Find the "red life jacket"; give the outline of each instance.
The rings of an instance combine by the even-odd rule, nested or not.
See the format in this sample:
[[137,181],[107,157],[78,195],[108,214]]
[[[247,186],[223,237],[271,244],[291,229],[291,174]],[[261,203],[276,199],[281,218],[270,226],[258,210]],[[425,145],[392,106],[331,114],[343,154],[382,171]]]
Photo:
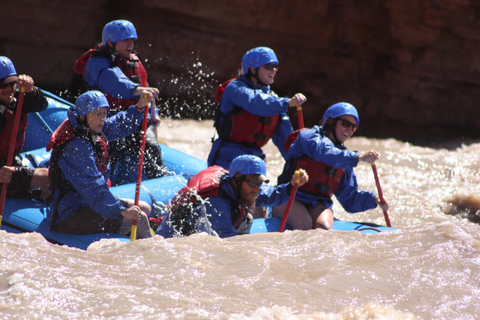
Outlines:
[[[305,156],[289,160],[291,169],[295,170],[304,169],[307,173],[309,177],[309,181],[303,185],[299,187],[299,190],[306,193],[325,198],[330,198],[336,191],[344,174],[345,170],[332,167],[323,162],[317,161],[310,157]],[[301,129],[295,131],[288,136],[284,144],[284,148],[287,153],[291,145],[298,136]]]
[[[3,114],[3,119],[1,120],[5,122],[5,127],[0,133],[0,159],[7,159],[10,146],[11,137],[13,132],[14,123],[15,115],[15,109],[11,109],[6,107]],[[15,145],[15,154],[20,153],[22,148],[25,141],[25,133],[28,123],[28,115],[22,111],[18,128]]]
[[[99,135],[96,142],[93,141],[92,134],[83,129],[74,129],[71,125],[69,119],[66,119],[55,131],[52,135],[46,147],[47,151],[53,150],[50,161],[49,170],[49,175],[51,182],[52,188],[65,189],[71,191],[75,190],[69,181],[63,178],[58,163],[59,156],[61,151],[68,142],[76,138],[83,138],[92,144],[97,168],[104,176],[106,172],[108,164],[108,155],[107,140],[103,134]],[[110,186],[110,180],[106,183]]]
[[[110,67],[119,67],[125,75],[127,77],[133,82],[138,83],[144,87],[148,87],[148,75],[141,61],[135,53],[133,53],[133,58],[129,59],[126,59],[115,53],[115,58]],[[75,62],[74,71],[78,74],[85,76],[85,68],[88,61],[93,55],[106,55],[104,50],[95,49],[91,49],[86,52]],[[107,101],[108,99],[110,106],[110,111],[126,110],[130,106],[138,102],[134,99],[126,99],[116,98],[106,92]]]
[[232,222],[236,229],[245,218],[245,214],[242,215],[238,202],[220,188],[220,184],[224,176],[228,175],[228,171],[221,167],[214,165],[216,166],[211,166],[195,175],[188,183],[186,187],[182,188],[170,203],[170,207],[171,211],[174,211],[181,206],[187,203],[191,204],[192,210],[194,206],[200,199],[198,197],[204,199],[208,197],[214,197],[219,196],[228,200],[231,206],[232,214]]
[[[239,143],[249,147],[256,147],[260,148],[266,145],[276,131],[280,117],[279,115],[271,116],[257,116],[239,107],[235,107],[232,111],[225,115],[220,112],[220,107],[217,111],[217,117],[215,126],[220,138],[225,141],[230,141]],[[214,97],[215,101],[220,102],[222,98],[225,89],[231,81],[239,80],[237,78],[233,78],[222,84],[216,91]],[[222,122],[220,127],[220,118],[223,117]]]

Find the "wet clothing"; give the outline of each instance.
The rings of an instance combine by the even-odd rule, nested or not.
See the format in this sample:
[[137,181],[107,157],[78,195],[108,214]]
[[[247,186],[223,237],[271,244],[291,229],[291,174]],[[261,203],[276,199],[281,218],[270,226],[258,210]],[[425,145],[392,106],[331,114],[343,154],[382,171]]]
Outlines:
[[[217,196],[208,196],[201,206],[196,206],[197,214],[198,217],[206,217],[208,220],[208,224],[203,224],[206,230],[211,229],[221,238],[229,237],[241,234],[249,234],[252,221],[252,217],[239,206],[232,181],[227,174],[219,175]],[[284,184],[274,187],[266,184],[262,184],[256,201],[256,207],[278,206],[287,203],[291,189],[291,184]],[[169,217],[163,220],[156,233],[166,238],[175,236]],[[213,167],[209,167],[196,175],[202,175],[209,171]],[[217,166],[218,170],[223,170],[223,169]]]
[[[355,151],[350,151],[343,145],[333,143],[326,135],[325,131],[320,126],[314,126],[313,128],[300,130],[297,137],[291,145],[288,151],[288,157],[283,173],[292,171],[291,165],[296,165],[298,159],[311,158],[316,161],[322,162],[331,167],[345,170],[334,193],[337,199],[346,211],[351,213],[360,212],[375,208],[377,205],[374,200],[375,196],[373,192],[359,190],[356,176],[353,169],[357,165],[359,154]],[[323,205],[333,211],[333,202],[331,198],[304,192],[300,187],[295,197],[296,200],[308,205],[315,207],[319,205]],[[306,170],[310,178],[316,175]],[[288,173],[282,176],[288,177]]]
[[[256,86],[244,76],[240,76],[238,80],[231,81],[224,90],[219,111],[220,115],[216,124],[219,138],[214,141],[208,159],[208,165],[218,165],[228,169],[232,160],[238,156],[244,154],[256,155],[265,160],[265,155],[261,149],[270,138],[285,158],[286,153],[283,149],[283,144],[286,138],[294,130],[287,114],[289,97],[279,97],[270,90],[270,86]],[[256,125],[252,132],[242,132],[241,129],[251,128],[252,123]],[[256,134],[262,136],[260,140],[252,137]],[[241,114],[248,111],[249,116]]]
[[[107,183],[109,175],[109,167],[103,175],[96,166],[98,162],[95,156],[95,149],[91,142],[82,135],[66,142],[62,147],[55,150],[52,156],[61,171],[62,178],[68,180],[75,190],[71,190],[67,185],[63,190],[61,185],[53,188],[52,193],[51,209],[49,213],[49,218],[52,222],[53,215],[56,211],[57,216],[52,227],[55,228],[71,214],[81,207],[89,207],[107,219],[122,219],[121,212],[126,206],[110,192]],[[111,141],[131,134],[142,121],[143,114],[136,111],[133,105],[127,110],[107,119],[103,128],[103,133],[107,140]],[[73,107],[67,113],[71,126],[76,130],[83,130],[79,122]]]
[[[137,97],[133,95],[133,91],[139,86],[148,86],[147,78],[147,74],[139,59],[131,60],[125,59],[116,54],[111,54],[104,51],[100,50],[88,60],[85,69],[85,80],[91,89],[97,89],[107,94],[107,98],[113,107],[109,112],[109,116],[115,115],[118,111],[136,103]],[[111,163],[112,173],[111,181],[113,185],[117,185],[135,182],[139,155],[142,126],[140,125],[136,131],[131,135],[127,137],[113,141],[109,145],[109,158]],[[143,170],[144,178],[149,179],[165,176],[165,172],[161,155],[161,150],[154,134],[147,134],[145,145],[145,153]]]
[[[22,108],[22,113],[19,124],[15,148],[15,155],[12,164],[14,166],[21,166],[22,164],[19,155],[22,150],[25,139],[25,134],[28,123],[28,113],[39,112],[45,110],[48,106],[48,102],[41,90],[34,86],[34,92],[29,93],[25,93]],[[7,106],[0,105],[0,166],[6,165],[10,146],[11,136],[13,131],[16,107],[18,102],[19,92],[15,92],[15,100],[11,105]],[[34,170],[33,168],[19,168],[13,173],[11,181],[8,186],[7,193],[7,198],[20,198],[37,199],[41,191],[34,192],[30,191],[31,181]],[[0,183],[0,190],[1,190],[3,183]]]

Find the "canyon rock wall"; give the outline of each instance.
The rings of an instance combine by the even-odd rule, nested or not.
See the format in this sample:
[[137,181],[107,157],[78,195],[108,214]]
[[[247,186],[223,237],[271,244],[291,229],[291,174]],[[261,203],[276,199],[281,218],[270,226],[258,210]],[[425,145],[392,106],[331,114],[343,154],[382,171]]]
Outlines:
[[[476,118],[480,97],[480,3],[466,0],[425,0],[409,1],[387,0],[300,0],[296,1],[242,0],[183,0],[95,1],[25,0],[1,4],[0,16],[3,31],[0,36],[0,54],[12,58],[18,72],[32,75],[39,86],[59,94],[72,101],[83,88],[83,80],[73,73],[73,64],[80,55],[101,41],[101,32],[106,22],[116,19],[127,19],[133,22],[139,36],[136,47],[148,70],[151,85],[161,89],[161,107],[164,115],[176,117],[211,118],[215,105],[211,97],[219,83],[236,76],[244,53],[255,46],[270,46],[277,54],[281,65],[272,88],[280,95],[292,95],[297,92],[303,93],[309,98],[303,109],[306,126],[316,125],[327,107],[335,102],[346,101],[356,106],[362,122],[356,134],[382,138],[390,137],[415,142],[436,139],[462,138],[470,142],[480,137],[480,122]],[[296,113],[291,112],[292,123],[297,124]]]

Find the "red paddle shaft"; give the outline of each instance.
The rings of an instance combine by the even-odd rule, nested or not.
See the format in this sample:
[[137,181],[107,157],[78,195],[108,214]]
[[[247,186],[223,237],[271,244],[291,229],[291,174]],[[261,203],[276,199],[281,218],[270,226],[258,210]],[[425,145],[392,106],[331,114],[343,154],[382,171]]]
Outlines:
[[282,219],[278,232],[283,232],[285,227],[288,216],[292,205],[298,188],[298,184],[300,179],[298,176],[300,175],[299,171],[295,171],[295,182],[288,201]]
[[[380,184],[376,167],[377,166],[373,163],[371,164],[374,175],[375,180],[379,196],[381,204],[384,204],[385,202],[384,198],[383,197],[383,193]],[[389,220],[388,212],[385,210],[383,210],[384,215],[386,223],[388,227],[391,227],[390,218]]]
[[[137,207],[139,205],[140,191],[142,176],[145,148],[147,130],[148,114],[148,105],[144,108],[143,112],[142,133],[141,137],[140,148],[139,161],[137,171],[136,187],[134,203]],[[136,232],[137,220],[133,218],[132,222],[131,241],[134,241],[136,238]]]
[[297,113],[299,125],[299,129],[303,129],[304,127],[304,122],[303,118],[302,107],[300,106],[295,107],[297,108]]
[[[9,150],[7,158],[6,166],[12,166],[13,160],[15,149],[16,141],[20,119],[21,117],[24,98],[25,92],[25,88],[22,87],[19,97],[15,113],[16,112],[14,120],[14,125],[10,142]],[[3,211],[6,199],[7,190],[8,182],[3,182],[2,189],[0,201],[0,226],[2,221]]]

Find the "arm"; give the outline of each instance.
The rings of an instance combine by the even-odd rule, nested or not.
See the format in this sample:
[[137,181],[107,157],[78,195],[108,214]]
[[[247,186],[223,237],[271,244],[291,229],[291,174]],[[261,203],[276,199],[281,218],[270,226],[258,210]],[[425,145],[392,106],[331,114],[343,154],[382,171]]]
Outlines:
[[[47,100],[40,89],[34,86],[34,82],[33,78],[27,75],[18,75],[18,81],[17,88],[23,88],[25,93],[24,99],[24,103],[22,107],[22,111],[26,113],[39,112],[45,110],[48,106]],[[16,96],[18,100],[19,93],[17,93]]]
[[209,197],[205,203],[207,214],[212,225],[212,229],[222,238],[229,237],[237,235],[237,231],[233,225],[231,215],[231,207],[229,201],[221,197]]
[[63,150],[58,163],[64,177],[68,179],[86,203],[94,210],[107,218],[121,218],[121,211],[127,208],[110,192],[104,176],[98,170],[95,163],[93,146],[83,138],[77,138],[67,144]]
[[293,132],[293,128],[288,115],[286,114],[281,114],[280,116],[280,120],[277,128],[272,138],[273,143],[275,144],[282,155],[284,159],[287,159],[287,154],[288,154],[284,149],[284,144],[287,137],[289,135]]
[[353,170],[346,170],[345,174],[340,183],[339,187],[335,193],[337,199],[345,210],[350,213],[361,212],[371,209],[376,208],[377,204],[375,200],[376,195],[372,192],[368,191],[363,191],[359,189],[356,176]]
[[[143,119],[143,112],[144,111],[140,112],[141,109],[137,108],[137,105],[132,105],[125,111],[121,111],[117,113],[113,116],[106,119],[103,131],[108,140],[115,140],[131,135],[137,128],[141,123]],[[138,102],[141,105],[140,103],[142,100]]]
[[336,147],[331,140],[318,133],[317,129],[315,127],[311,129],[301,130],[298,137],[291,146],[289,153],[289,157],[296,157],[302,155],[306,155],[317,161],[323,162],[336,168],[345,169],[352,169],[357,165],[358,153],[353,151]]
[[140,84],[132,82],[121,70],[119,67],[111,67],[111,59],[104,57],[92,57],[88,62],[85,69],[85,79],[89,86],[92,87],[98,86],[101,91],[112,95],[117,98],[134,99],[134,91]]
[[223,113],[227,113],[237,106],[255,115],[262,116],[270,116],[282,114],[287,112],[289,98],[281,98],[268,92],[265,92],[261,89],[253,89],[247,86],[243,81],[238,80],[236,81],[232,81],[226,88],[222,100],[221,109]]

